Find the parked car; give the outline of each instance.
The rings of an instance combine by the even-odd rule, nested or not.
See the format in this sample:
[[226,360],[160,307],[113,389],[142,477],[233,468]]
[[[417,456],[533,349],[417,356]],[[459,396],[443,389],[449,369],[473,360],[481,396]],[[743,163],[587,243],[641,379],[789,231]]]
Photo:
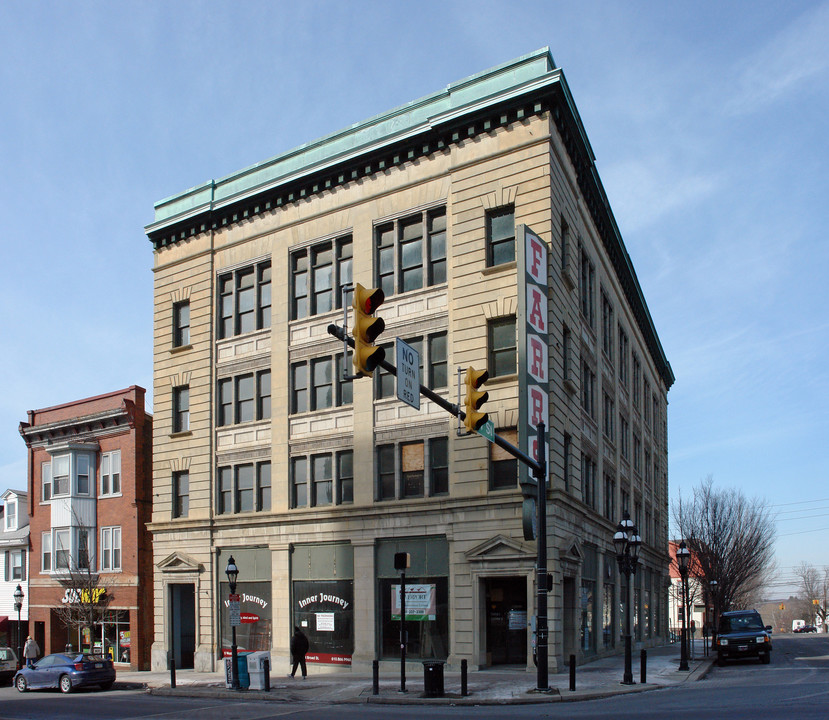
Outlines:
[[12,679],[17,669],[18,658],[14,650],[9,647],[0,647],[0,682],[4,684]]
[[58,688],[65,694],[76,688],[97,685],[103,690],[108,690],[113,684],[116,678],[116,672],[111,660],[99,655],[81,654],[73,653],[69,654],[58,653],[44,656],[30,668],[23,667],[14,675],[14,683],[18,691],[25,692],[30,689]]
[[795,629],[793,632],[798,633],[817,633],[817,627],[812,625],[804,625]]
[[770,662],[772,646],[771,637],[771,626],[765,626],[759,613],[755,610],[728,611],[721,615],[717,641],[717,661],[720,666],[724,665],[727,659],[758,657],[762,663],[766,664]]

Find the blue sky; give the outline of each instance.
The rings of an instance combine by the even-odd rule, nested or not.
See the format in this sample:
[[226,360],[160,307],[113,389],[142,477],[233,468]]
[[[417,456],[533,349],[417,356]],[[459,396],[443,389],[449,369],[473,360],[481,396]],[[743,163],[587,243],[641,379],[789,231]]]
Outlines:
[[829,2],[700,2],[570,1],[314,2],[51,2],[4,0],[0,5],[0,231],[5,282],[0,286],[4,351],[0,357],[0,487],[26,487],[26,452],[17,430],[27,411],[136,384],[152,389],[152,253],[142,228],[153,219],[153,203],[434,91],[470,75],[547,45],[567,78],[597,159],[598,168],[677,381],[669,396],[669,480],[673,497],[712,474],[717,485],[766,499],[778,512],[778,559],[783,583],[796,563],[829,564],[829,488],[824,450],[827,427],[829,319],[824,305],[829,264],[829,170]]

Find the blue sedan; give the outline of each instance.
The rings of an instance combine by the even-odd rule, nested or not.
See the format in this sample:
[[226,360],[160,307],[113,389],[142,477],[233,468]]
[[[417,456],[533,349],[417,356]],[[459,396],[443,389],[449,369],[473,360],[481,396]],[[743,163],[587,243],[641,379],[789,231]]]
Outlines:
[[103,690],[108,690],[113,684],[116,678],[116,672],[112,662],[99,655],[74,654],[64,654],[58,653],[45,656],[31,668],[23,667],[14,675],[14,684],[19,692],[25,692],[30,689],[58,688],[65,694],[76,688],[93,685],[98,686]]

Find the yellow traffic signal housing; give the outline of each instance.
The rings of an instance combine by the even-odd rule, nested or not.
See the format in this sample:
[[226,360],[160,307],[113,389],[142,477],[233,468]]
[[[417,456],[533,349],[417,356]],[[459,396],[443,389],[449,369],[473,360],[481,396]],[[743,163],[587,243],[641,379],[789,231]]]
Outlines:
[[488,399],[488,392],[477,389],[487,381],[489,376],[487,370],[478,370],[470,367],[466,370],[465,383],[466,388],[465,403],[465,415],[464,424],[469,432],[476,432],[489,420],[486,413],[478,412],[481,407]]
[[374,369],[385,359],[385,350],[374,345],[375,339],[385,330],[385,324],[382,318],[372,316],[384,301],[384,294],[381,288],[366,288],[357,282],[354,289],[352,305],[354,310],[354,321],[351,333],[354,339],[355,344],[352,363],[356,374],[372,378]]

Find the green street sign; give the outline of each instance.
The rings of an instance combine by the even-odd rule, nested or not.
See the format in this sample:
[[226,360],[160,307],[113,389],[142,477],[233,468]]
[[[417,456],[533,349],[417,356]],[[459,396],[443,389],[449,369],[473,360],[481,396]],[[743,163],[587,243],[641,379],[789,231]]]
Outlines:
[[494,428],[494,424],[492,420],[488,420],[483,426],[476,431],[480,435],[487,439],[490,442],[494,442],[495,432]]

